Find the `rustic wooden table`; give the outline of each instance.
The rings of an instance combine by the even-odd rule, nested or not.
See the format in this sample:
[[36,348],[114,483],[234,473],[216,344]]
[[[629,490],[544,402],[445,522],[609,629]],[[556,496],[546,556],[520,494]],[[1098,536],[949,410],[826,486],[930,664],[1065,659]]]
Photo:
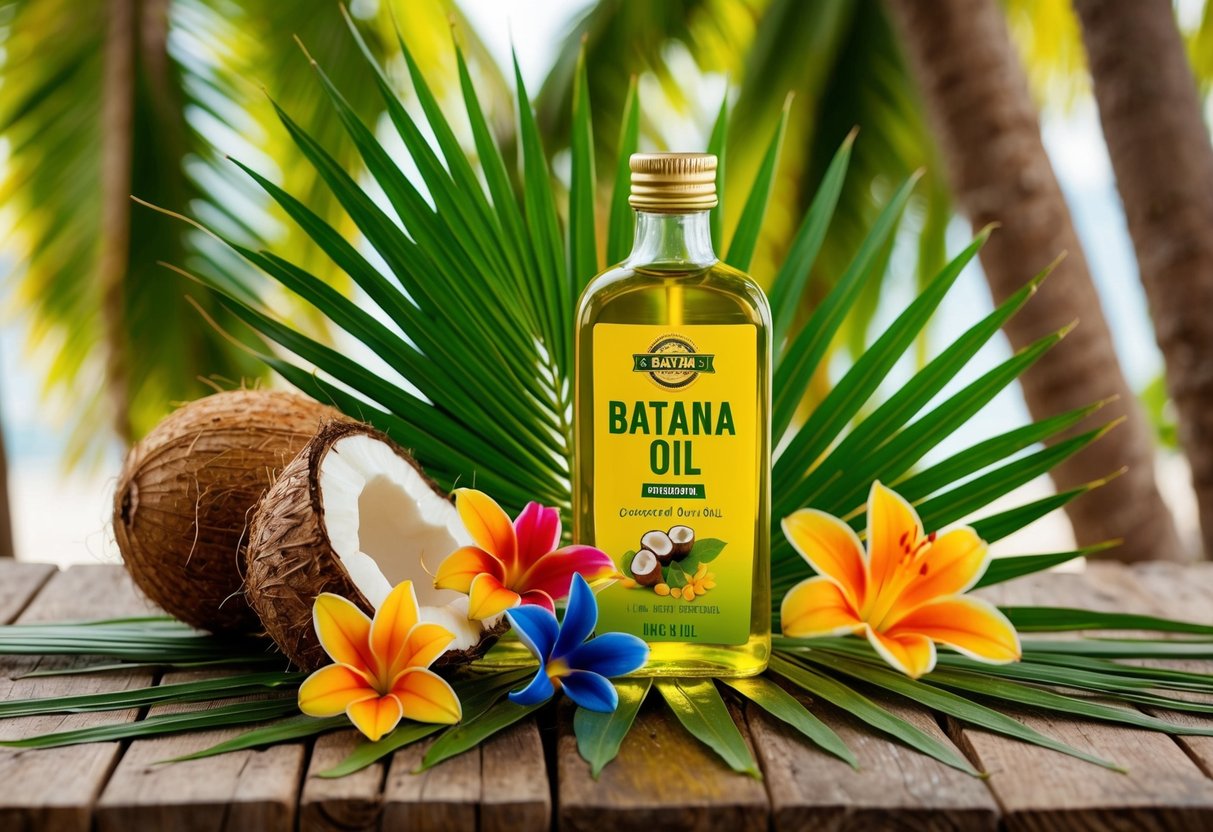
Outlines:
[[[1070,744],[1128,765],[1128,774],[1115,773],[1042,749],[952,724],[925,710],[900,709],[904,716],[960,750],[990,777],[974,779],[861,728],[822,702],[810,706],[842,735],[861,760],[860,772],[819,751],[758,710],[737,711],[764,773],[763,782],[733,773],[675,723],[653,696],[615,761],[596,783],[577,753],[567,708],[548,721],[524,723],[418,777],[410,773],[426,748],[423,743],[346,779],[324,780],[309,775],[337,763],[357,741],[352,731],[327,735],[315,740],[168,766],[151,763],[211,745],[236,732],[214,731],[163,738],[32,751],[0,750],[0,830],[331,830],[382,829],[586,830],[945,829],[1213,829],[1213,738],[1165,736],[1137,730],[1021,712],[1024,721],[1058,735]],[[1085,573],[1041,575],[998,588],[996,601],[1130,610],[1213,621],[1213,565],[1183,569],[1158,563],[1130,569],[1100,564]],[[31,622],[146,613],[149,609],[117,566],[88,566],[57,572],[48,566],[0,563],[0,622]],[[16,679],[21,674],[65,659],[0,656],[0,698],[59,695],[148,685],[156,678],[149,672]],[[144,714],[132,711],[20,718],[0,722],[2,738],[138,719]],[[1197,717],[1168,712],[1169,719],[1184,721]]]

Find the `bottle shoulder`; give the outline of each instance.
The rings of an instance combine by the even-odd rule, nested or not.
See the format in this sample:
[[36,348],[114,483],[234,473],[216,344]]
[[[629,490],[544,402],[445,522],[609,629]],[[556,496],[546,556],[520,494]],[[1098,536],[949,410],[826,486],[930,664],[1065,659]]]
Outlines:
[[[751,276],[720,261],[707,266],[649,266],[633,267],[623,264],[610,268],[596,276],[586,285],[579,300],[577,317],[579,325],[589,325],[605,317],[615,320],[631,320],[636,323],[664,323],[673,303],[681,307],[678,317],[686,323],[743,322],[735,319],[739,314],[747,322],[764,327],[770,326],[770,309],[764,290]],[[716,316],[730,319],[716,321]]]

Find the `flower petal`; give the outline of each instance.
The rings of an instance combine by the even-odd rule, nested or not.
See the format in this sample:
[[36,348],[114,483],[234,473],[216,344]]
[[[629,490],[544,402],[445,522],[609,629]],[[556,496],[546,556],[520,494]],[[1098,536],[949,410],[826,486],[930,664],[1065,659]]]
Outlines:
[[918,634],[908,633],[894,635],[886,633],[882,634],[870,627],[866,627],[866,636],[879,655],[891,666],[912,678],[917,678],[931,671],[936,664],[936,653],[935,646],[929,638]]
[[972,659],[992,663],[1006,663],[1018,660],[1022,654],[1018,633],[1008,619],[992,604],[982,599],[964,596],[948,598],[924,605],[908,613],[886,630],[887,635],[917,634],[952,648]]
[[403,647],[393,663],[390,672],[392,678],[407,668],[427,668],[440,656],[444,653],[455,637],[451,631],[439,624],[428,622],[421,622],[414,625],[407,633]]
[[376,611],[370,630],[370,646],[379,663],[383,677],[390,678],[397,671],[394,667],[405,647],[411,631],[418,620],[418,606],[412,581],[404,581],[393,588]]
[[581,574],[589,581],[597,580],[615,571],[615,565],[605,553],[595,547],[580,545],[573,545],[553,551],[539,558],[523,575],[515,587],[521,591],[536,589],[544,591],[554,599],[560,600],[568,595],[573,574]]
[[395,696],[389,695],[364,700],[350,704],[346,710],[347,715],[356,728],[360,731],[372,742],[377,741],[395,728],[402,718],[402,706]]
[[326,652],[334,661],[374,675],[377,671],[375,658],[369,643],[371,619],[349,600],[331,593],[321,593],[316,599],[313,606],[313,622],[319,641]]
[[574,574],[571,581],[568,603],[561,623],[559,635],[552,651],[552,658],[562,658],[584,642],[594,630],[598,619],[598,609],[596,599],[585,578],[578,574]]
[[970,589],[984,573],[989,563],[988,547],[971,528],[961,527],[939,536],[922,554],[917,569],[919,573],[904,589],[890,612],[890,620],[895,620],[899,613],[909,611],[938,598],[958,595]]
[[560,679],[566,695],[579,706],[591,711],[612,712],[618,707],[618,694],[613,684],[600,674],[584,670],[572,670]]
[[867,538],[870,584],[869,591],[879,594],[883,586],[893,578],[903,557],[923,536],[924,532],[916,511],[905,499],[876,480],[870,490],[867,509]]
[[790,589],[784,597],[781,606],[781,628],[784,635],[795,638],[807,638],[855,633],[863,624],[847,595],[834,581],[824,576],[817,576],[803,581]]
[[817,573],[831,579],[840,586],[850,599],[856,610],[863,605],[868,579],[863,546],[853,529],[838,518],[814,509],[802,509],[783,519],[782,526],[786,538]]
[[504,613],[518,637],[536,657],[541,665],[545,665],[550,657],[559,633],[559,625],[554,613],[536,605],[527,605],[508,610]]
[[485,573],[478,576],[473,580],[469,591],[468,618],[478,620],[490,618],[519,605],[521,600],[519,594],[504,586],[500,580],[492,575]]
[[513,525],[516,539],[518,564],[519,570],[525,570],[541,557],[557,548],[561,533],[561,523],[558,511],[554,508],[543,506],[536,502],[529,502],[515,520]]
[[475,543],[481,548],[498,559],[505,565],[507,572],[516,565],[517,549],[514,528],[506,514],[492,498],[482,492],[473,489],[461,488],[455,490],[456,506],[465,527]]
[[541,590],[529,590],[521,594],[521,605],[532,605],[542,608],[555,615],[555,606],[551,596]]
[[541,666],[529,684],[525,687],[516,691],[511,691],[508,695],[509,700],[519,705],[526,706],[533,705],[548,700],[554,695],[555,689],[551,680],[547,675],[545,667]]
[[450,684],[431,670],[419,667],[413,667],[406,670],[395,679],[390,693],[399,700],[404,717],[418,722],[442,724],[454,724],[462,718],[461,703]]
[[439,589],[445,589],[465,593],[469,592],[472,581],[478,574],[490,574],[503,581],[505,577],[505,568],[503,563],[491,554],[476,546],[465,546],[455,551],[442,561],[434,577],[434,586]]
[[618,676],[633,672],[644,666],[649,654],[649,646],[640,638],[630,634],[612,632],[599,635],[575,648],[565,658],[571,669],[592,671],[606,677]]
[[299,709],[305,714],[316,717],[330,717],[343,713],[351,703],[378,697],[377,692],[373,689],[365,676],[349,667],[339,664],[332,664],[312,673],[301,685],[298,692]]

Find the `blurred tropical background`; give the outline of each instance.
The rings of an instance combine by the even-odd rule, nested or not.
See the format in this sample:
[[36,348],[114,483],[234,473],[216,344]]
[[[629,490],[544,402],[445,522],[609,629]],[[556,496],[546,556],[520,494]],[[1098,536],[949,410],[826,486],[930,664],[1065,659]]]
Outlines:
[[[1103,399],[1123,421],[1096,445],[1004,500],[1010,505],[1123,469],[1115,480],[998,545],[1003,551],[1058,551],[1114,537],[1125,542],[1111,557],[1186,560],[1213,554],[1213,156],[1206,125],[1213,68],[1213,12],[1204,0],[1146,0],[1134,4],[1087,0],[660,0],[351,0],[349,10],[393,74],[406,105],[416,108],[394,24],[441,97],[459,94],[451,37],[463,46],[499,142],[513,148],[512,51],[530,91],[559,188],[571,175],[568,126],[579,51],[584,48],[599,159],[613,160],[629,88],[638,89],[642,148],[703,149],[723,100],[734,110],[725,153],[730,189],[753,181],[781,111],[788,119],[773,201],[750,271],[769,282],[835,150],[853,128],[860,129],[839,207],[810,283],[809,302],[824,297],[893,189],[916,169],[925,171],[907,218],[887,252],[884,279],[868,286],[805,397],[807,409],[977,228],[1000,223],[989,244],[944,302],[919,344],[883,382],[893,392],[935,351],[1064,252],[1065,258],[1029,305],[954,385],[963,385],[1036,337],[1078,320],[1069,338],[922,464],[1024,423]],[[357,232],[279,125],[265,91],[353,172],[360,162],[308,68],[309,56],[319,62],[416,180],[370,75],[332,0],[0,0],[0,368],[5,483],[0,511],[0,555],[64,562],[117,558],[107,527],[113,480],[123,451],[177,403],[232,386],[281,383],[207,321],[226,322],[212,298],[160,264],[246,278],[232,254],[192,227],[145,208],[131,197],[194,216],[232,238],[275,248],[352,295],[355,290],[225,157],[231,154],[272,178],[355,239]],[[309,334],[342,343],[320,318],[266,280],[262,299]],[[726,207],[740,212],[745,194],[727,194]]]

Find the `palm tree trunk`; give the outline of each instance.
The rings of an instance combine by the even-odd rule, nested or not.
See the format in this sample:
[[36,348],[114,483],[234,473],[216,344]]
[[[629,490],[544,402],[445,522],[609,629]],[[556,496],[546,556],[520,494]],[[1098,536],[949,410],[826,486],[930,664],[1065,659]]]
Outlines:
[[127,359],[126,299],[124,290],[130,244],[130,190],[132,163],[132,134],[134,115],[134,60],[136,15],[135,0],[109,0],[106,37],[102,113],[103,143],[101,150],[101,189],[102,193],[101,246],[98,268],[105,348],[105,385],[113,412],[114,428],[120,439],[129,444],[134,437],[129,414],[130,394]]
[[976,228],[995,221],[1001,224],[980,255],[995,302],[1000,302],[1062,252],[1069,253],[1034,300],[1004,328],[1015,349],[1079,319],[1080,325],[1046,357],[1021,378],[1029,411],[1038,419],[1111,396],[1118,399],[1095,418],[1107,419],[1109,410],[1126,419],[1123,425],[1055,470],[1053,480],[1059,490],[1099,478],[1122,467],[1124,475],[1066,506],[1078,541],[1082,545],[1118,538],[1125,542],[1113,555],[1125,560],[1182,559],[1183,554],[1170,513],[1160,496],[1155,482],[1153,437],[1139,406],[1120,369],[1109,330],[1066,204],[1041,140],[1038,117],[997,0],[888,0],[934,127],[958,203]]
[[1169,0],[1136,0],[1132,3],[1074,0],[1081,23],[1103,129],[1154,322],[1157,341],[1165,357],[1167,386],[1176,408],[1181,443],[1190,461],[1205,554],[1213,558],[1213,320],[1213,148],[1202,117],[1201,103]]
[[11,515],[11,506],[9,498],[7,457],[4,436],[0,430],[0,558],[10,558],[15,556],[15,543],[12,530]]

